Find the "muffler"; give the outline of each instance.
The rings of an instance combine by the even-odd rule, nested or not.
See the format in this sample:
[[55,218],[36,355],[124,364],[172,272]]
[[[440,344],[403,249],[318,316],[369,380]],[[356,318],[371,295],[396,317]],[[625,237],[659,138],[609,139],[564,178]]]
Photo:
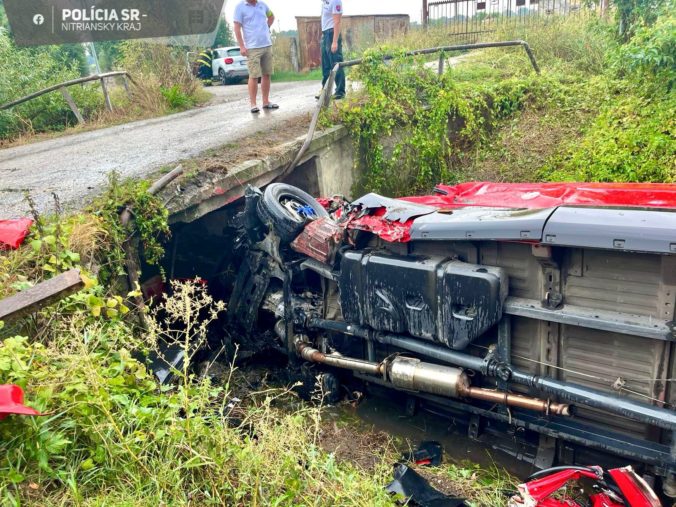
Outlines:
[[567,416],[571,414],[570,405],[499,391],[470,386],[469,378],[462,369],[423,362],[419,359],[396,356],[377,363],[350,358],[337,354],[324,354],[307,343],[298,340],[296,347],[298,353],[304,360],[380,377],[398,390],[427,393],[451,398],[470,398],[552,414]]

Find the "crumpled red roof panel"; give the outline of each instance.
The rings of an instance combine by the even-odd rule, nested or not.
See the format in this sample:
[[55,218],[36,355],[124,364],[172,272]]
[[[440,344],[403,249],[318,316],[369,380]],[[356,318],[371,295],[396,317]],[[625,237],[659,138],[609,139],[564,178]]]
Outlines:
[[33,221],[29,219],[23,218],[24,219],[10,220],[0,220],[0,250],[5,249],[17,249],[23,242],[28,234]]
[[[676,184],[585,183],[515,183],[470,182],[453,186],[440,185],[436,188],[445,194],[400,198],[405,201],[430,206],[441,210],[468,207],[484,207],[530,209],[546,209],[566,205],[609,207],[631,207],[676,209]],[[410,231],[415,218],[403,223],[385,219],[386,211],[384,207],[368,215],[352,218],[344,226],[348,229],[372,232],[388,242],[410,242]]]
[[472,182],[452,186],[440,185],[436,188],[448,194],[417,197],[402,198],[408,201],[437,207],[441,209],[474,206],[537,209],[542,209],[566,205],[639,207],[658,208],[676,208],[676,185],[648,183],[644,184],[628,183],[513,183]]
[[410,219],[404,223],[396,221],[385,220],[384,216],[386,212],[385,208],[380,208],[371,215],[367,215],[349,220],[345,226],[347,229],[371,232],[388,242],[406,242],[410,241],[410,232],[414,219]]

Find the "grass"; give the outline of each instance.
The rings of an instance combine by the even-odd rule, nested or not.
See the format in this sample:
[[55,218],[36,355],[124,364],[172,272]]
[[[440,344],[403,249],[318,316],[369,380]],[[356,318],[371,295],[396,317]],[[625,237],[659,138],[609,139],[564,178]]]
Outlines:
[[[421,66],[425,58],[396,58],[388,66],[372,61],[354,70],[364,86],[328,116],[328,121],[343,123],[350,129],[360,160],[361,177],[353,193],[376,191],[391,196],[414,193],[428,193],[437,182],[452,183],[481,179],[499,181],[589,181],[674,182],[676,177],[676,146],[671,118],[675,115],[673,66],[668,67],[674,32],[664,29],[647,30],[631,52],[633,59],[642,58],[642,64],[629,59],[623,51],[614,22],[591,15],[579,15],[562,18],[555,17],[524,26],[502,25],[488,37],[493,40],[523,39],[530,44],[543,72],[537,76],[522,48],[485,49],[471,52],[440,78]],[[412,31],[377,48],[372,54],[399,54],[402,50],[448,44],[443,26],[424,31]],[[641,76],[635,68],[659,68],[652,75]],[[662,16],[673,20],[673,15],[666,10]],[[674,26],[666,22],[655,26]]]
[[310,71],[297,73],[292,71],[285,71],[275,72],[272,77],[272,82],[285,82],[308,81],[322,80],[322,73],[320,69],[315,69]]

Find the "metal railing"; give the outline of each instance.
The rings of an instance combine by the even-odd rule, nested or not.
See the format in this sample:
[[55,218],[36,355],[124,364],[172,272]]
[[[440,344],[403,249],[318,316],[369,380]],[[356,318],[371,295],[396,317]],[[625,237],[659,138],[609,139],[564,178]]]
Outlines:
[[[364,62],[363,58],[341,62],[335,65],[320,95],[317,106],[313,115],[307,136],[297,155],[293,160],[277,178],[278,179],[285,176],[296,167],[310,146],[316,130],[321,110],[329,106],[336,75],[339,69],[360,65]],[[519,40],[507,41],[446,46],[416,50],[405,53],[405,56],[427,55],[440,53],[439,64],[439,74],[443,74],[444,66],[444,53],[455,51],[466,51],[490,48],[521,47],[525,50],[532,66],[536,73],[540,75],[540,69],[531,48],[526,41]],[[385,61],[395,59],[394,55],[385,55],[381,58]]]
[[9,109],[49,93],[59,90],[62,94],[76,117],[80,123],[84,123],[85,121],[76,104],[73,98],[67,89],[68,87],[93,81],[100,81],[102,88],[106,106],[110,112],[113,108],[106,82],[107,78],[122,76],[124,77],[124,88],[130,95],[129,82],[136,84],[127,71],[116,71],[112,72],[84,77],[51,86],[16,100],[0,106],[0,111]]
[[576,15],[585,12],[595,12],[603,15],[607,10],[609,0],[602,0],[593,3],[586,0],[435,0],[423,3],[423,24],[427,27],[442,26],[449,37],[463,38],[469,42],[478,38],[483,34],[494,31],[502,26],[511,25],[528,25],[543,19]]

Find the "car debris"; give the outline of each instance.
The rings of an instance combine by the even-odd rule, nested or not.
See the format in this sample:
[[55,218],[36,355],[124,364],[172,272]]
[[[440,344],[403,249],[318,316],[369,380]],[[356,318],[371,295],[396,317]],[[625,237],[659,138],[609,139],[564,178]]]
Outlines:
[[403,461],[411,462],[419,466],[431,466],[435,467],[441,465],[443,454],[443,449],[441,443],[434,441],[422,441],[417,449],[404,455],[402,458]]
[[435,489],[421,476],[414,470],[404,464],[396,464],[394,468],[394,478],[392,482],[386,486],[386,491],[393,495],[398,495],[406,499],[404,504],[422,507],[466,507],[465,499],[448,496]]
[[541,471],[530,477],[528,482],[518,487],[519,493],[510,499],[508,507],[627,507],[661,507],[662,503],[650,486],[629,467],[613,469],[606,472],[601,467],[558,467]]
[[22,219],[8,220],[0,220],[0,250],[7,249],[17,249],[21,246],[28,235],[33,224],[33,220],[26,218],[20,218]]
[[9,415],[36,416],[40,416],[45,415],[28,406],[24,405],[24,392],[21,387],[14,385],[0,385],[0,422]]

